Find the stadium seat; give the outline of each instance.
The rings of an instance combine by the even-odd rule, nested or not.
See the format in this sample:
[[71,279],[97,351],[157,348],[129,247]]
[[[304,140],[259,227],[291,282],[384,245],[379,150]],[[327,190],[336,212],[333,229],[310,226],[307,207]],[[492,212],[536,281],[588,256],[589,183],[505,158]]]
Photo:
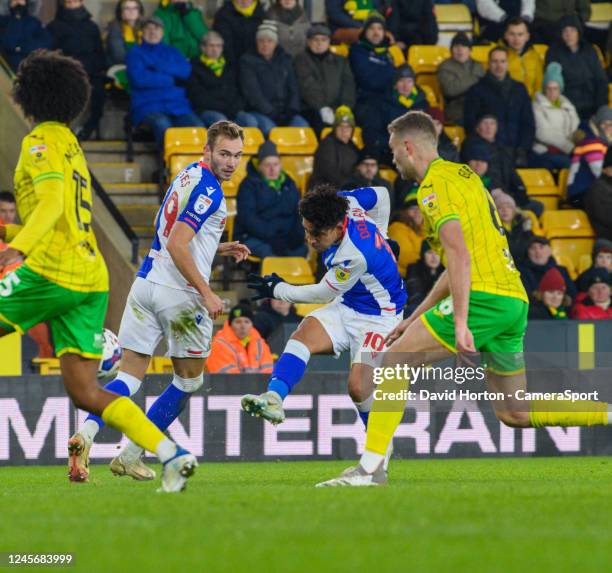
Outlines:
[[398,172],[393,169],[387,168],[381,168],[379,171],[379,176],[392,184],[394,184],[398,176]]
[[275,127],[270,132],[269,139],[277,145],[278,152],[282,155],[313,155],[318,145],[315,133],[310,127]]
[[612,19],[612,2],[603,2],[599,3],[591,2],[591,15],[587,25],[588,26],[592,24],[600,24],[602,29],[607,30]]
[[313,156],[282,156],[281,160],[283,168],[294,180],[298,188],[302,194],[306,191],[307,182],[313,170],[314,159]]
[[589,252],[589,254],[584,254],[580,256],[579,261],[578,268],[577,270],[578,274],[581,274],[591,267],[593,261],[592,260],[592,256]]
[[[352,140],[355,145],[361,150],[364,146],[361,127],[356,126],[353,132]],[[325,137],[331,132],[332,128],[330,127],[325,127],[321,132],[320,137],[320,141]]]
[[173,127],[166,130],[164,138],[164,161],[167,166],[170,156],[177,154],[199,154],[201,157],[206,141],[206,129],[202,127]]
[[249,156],[243,155],[238,166],[231,179],[228,181],[223,182],[222,186],[225,197],[234,197],[237,195],[239,186],[242,181],[247,175],[247,165],[250,158]]
[[541,56],[542,60],[546,60],[545,59],[549,46],[545,44],[533,44],[533,47],[536,52]]
[[428,103],[429,107],[441,107],[441,104],[437,98],[435,93],[432,88],[428,85],[422,85],[420,86],[424,93]]
[[463,31],[469,34],[473,31],[473,24],[472,17],[469,10],[465,4],[457,3],[455,4],[435,4],[435,12],[439,30],[439,37],[438,42],[440,45],[449,46],[453,36],[459,31]]
[[596,52],[601,63],[602,67],[607,68],[606,59],[602,51],[598,45],[594,43],[592,45]]
[[558,194],[561,199],[565,199],[567,196],[567,182],[569,174],[569,169],[566,168],[559,171],[558,180]]
[[527,189],[530,198],[539,201],[543,206],[545,211],[553,210],[557,210],[559,206],[559,197],[552,195],[538,195],[534,193],[533,194],[529,192],[529,189]]
[[307,259],[302,257],[267,257],[262,260],[261,273],[263,276],[276,273],[289,283],[298,285],[303,284],[311,284],[315,282],[314,276]]
[[199,154],[195,154],[185,155],[181,154],[177,155],[172,155],[170,158],[169,167],[169,171],[170,179],[172,179],[183,169],[192,163],[199,161],[202,157],[201,151]]
[[592,238],[571,238],[567,239],[559,238],[551,239],[551,248],[553,256],[558,260],[560,256],[562,260],[570,260],[575,268],[579,268],[580,264],[580,260],[583,255],[591,253],[594,241]]
[[444,100],[438,80],[437,75],[433,74],[426,73],[417,75],[416,83],[423,88],[427,85],[433,92],[437,101],[437,106],[444,110]]
[[226,224],[226,228],[228,236],[228,241],[234,240],[233,235],[236,213],[237,215],[237,199],[234,197],[227,197],[226,200],[227,217]]
[[330,45],[330,51],[335,54],[345,57],[348,57],[349,52],[349,48],[348,44],[337,44],[335,45]]
[[455,125],[448,125],[443,128],[446,134],[457,148],[460,149],[463,142],[465,138],[465,131],[463,127]]
[[435,74],[439,65],[445,60],[450,57],[450,49],[444,46],[432,45],[411,45],[408,51],[408,62],[416,74],[424,73]]
[[303,317],[307,316],[310,313],[326,305],[325,304],[307,303],[299,303],[295,305],[295,310],[297,315]]
[[563,209],[543,212],[541,220],[544,232],[549,239],[558,238],[589,237],[595,237],[594,232],[585,212],[577,209]]
[[396,45],[391,45],[389,48],[389,53],[393,60],[394,66],[397,67],[406,63],[406,59],[404,54],[400,47]]
[[494,46],[494,44],[490,44],[486,45],[476,45],[472,47],[472,53],[471,58],[481,63],[486,70],[488,67],[488,55],[490,51]]
[[530,196],[536,195],[539,196],[558,196],[559,192],[558,187],[555,183],[551,173],[545,169],[517,169],[517,172],[521,178]]
[[558,254],[554,256],[556,261],[559,265],[566,267],[571,279],[574,280],[578,277],[577,272],[574,264],[571,258],[566,255]]
[[256,155],[259,149],[260,145],[264,143],[265,139],[262,133],[258,128],[254,127],[247,127],[243,128],[244,136],[244,140],[243,155]]

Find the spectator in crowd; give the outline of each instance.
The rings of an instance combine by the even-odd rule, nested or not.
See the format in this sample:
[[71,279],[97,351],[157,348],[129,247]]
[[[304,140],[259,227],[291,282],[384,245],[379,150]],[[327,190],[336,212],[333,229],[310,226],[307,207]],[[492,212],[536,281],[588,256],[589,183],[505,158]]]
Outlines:
[[471,59],[472,43],[469,37],[463,32],[458,32],[451,41],[451,57],[440,64],[437,73],[438,81],[445,100],[445,113],[450,122],[463,126],[463,119],[464,103],[466,92],[485,75],[485,70],[481,63]]
[[509,77],[507,51],[501,47],[495,47],[488,54],[489,70],[481,80],[468,90],[464,106],[464,123],[468,133],[473,131],[479,118],[486,114],[493,114],[497,119],[498,125],[497,140],[515,151],[515,162],[517,166],[527,166],[527,154],[533,144],[535,129],[535,123],[530,99],[525,86]]
[[346,106],[340,106],[336,111],[334,117],[334,123],[332,132],[322,139],[315,153],[313,171],[310,180],[310,187],[323,182],[339,187],[351,176],[359,158],[359,150],[352,140],[355,127],[355,119],[351,110]]
[[6,225],[15,223],[17,216],[17,211],[15,197],[10,191],[0,191],[0,222]]
[[257,30],[264,19],[264,10],[259,0],[226,0],[222,7],[215,13],[213,28],[221,34],[224,40],[225,58],[236,66],[244,54],[255,50],[256,44],[255,40]]
[[12,69],[16,70],[20,62],[30,53],[37,49],[51,48],[52,40],[50,35],[36,16],[40,8],[41,0],[1,0],[0,5],[0,52]]
[[533,236],[530,241],[527,250],[527,258],[518,267],[527,293],[531,296],[533,292],[537,289],[545,273],[551,268],[557,268],[563,277],[565,284],[567,293],[573,300],[576,295],[576,289],[565,267],[557,264],[552,254],[550,242],[547,238],[539,236]]
[[307,33],[307,48],[295,57],[294,64],[302,106],[302,114],[319,135],[324,127],[334,124],[334,110],[341,106],[347,106],[353,110],[356,101],[355,82],[347,58],[333,53],[329,50],[331,31],[325,23],[313,23]]
[[162,42],[164,24],[158,17],[151,17],[144,21],[142,44],[134,47],[129,51],[126,59],[128,76],[131,89],[131,112],[133,124],[137,126],[143,124],[152,129],[158,149],[163,149],[165,130],[170,127],[187,126],[203,126],[201,120],[193,113],[183,85],[191,74],[191,65],[179,50]]
[[310,27],[310,23],[303,8],[297,0],[274,0],[274,2],[266,14],[266,18],[276,22],[279,38],[279,44],[292,58],[304,51],[306,44],[306,38],[307,32]]
[[408,295],[407,307],[404,314],[406,317],[410,316],[431,290],[434,285],[444,270],[439,256],[431,247],[427,241],[422,241],[419,260],[415,263],[409,266],[406,273],[406,288]]
[[432,0],[393,0],[391,13],[389,17],[389,29],[393,34],[398,46],[404,50],[412,45],[435,45],[438,41],[438,28]]
[[105,55],[99,28],[83,4],[83,0],[61,0],[55,19],[47,27],[53,38],[53,48],[61,50],[65,55],[72,57],[81,62],[89,77],[91,89],[89,117],[77,134],[81,140],[88,140],[94,132],[99,130],[99,123],[103,114],[105,98],[105,73],[107,68]]
[[515,200],[509,195],[498,189],[492,193],[496,207],[505,230],[509,245],[511,254],[516,264],[521,264],[526,256],[529,243],[531,239],[534,235],[533,230],[533,221],[527,214],[523,214],[517,207]]
[[292,60],[278,44],[278,34],[274,23],[266,21],[258,29],[256,39],[256,51],[244,54],[240,61],[240,74],[239,78],[242,94],[246,101],[247,110],[257,121],[259,128],[266,138],[273,127],[278,126],[308,127],[308,122],[299,114],[300,106],[300,98]]
[[272,334],[283,324],[293,324],[301,322],[301,317],[296,314],[294,305],[288,302],[276,299],[266,299],[257,310],[253,319],[253,324],[255,328],[263,338],[267,341]]
[[590,187],[584,199],[584,208],[594,229],[596,236],[607,240],[612,241],[612,145],[608,149],[604,159],[601,175]]
[[381,113],[380,112],[381,102],[392,89],[395,72],[393,60],[388,50],[389,42],[385,35],[385,18],[377,12],[371,14],[365,22],[359,37],[359,41],[350,47],[349,60],[357,88],[357,102],[355,110],[357,123],[364,128],[364,140],[365,138],[365,126],[372,122],[376,125],[380,124]]
[[587,293],[582,293],[578,295],[577,300],[572,309],[571,317],[580,320],[599,320],[612,319],[611,292],[611,276],[605,269],[601,269],[601,271],[590,278]]
[[589,287],[589,282],[591,278],[601,272],[603,268],[607,272],[612,273],[612,241],[604,239],[598,239],[593,246],[592,257],[592,263],[591,267],[583,272],[576,280],[576,285],[579,292],[586,292]]
[[191,60],[192,71],[187,84],[187,94],[194,111],[199,116],[207,128],[217,121],[231,119],[243,127],[258,127],[256,118],[244,111],[244,101],[238,88],[238,82],[236,70],[233,63],[225,59],[223,53],[223,38],[218,32],[211,30],[202,39],[200,56]]
[[575,138],[576,144],[572,155],[567,184],[567,199],[570,204],[581,207],[584,195],[602,173],[603,163],[612,139],[612,107],[602,106],[584,128],[577,133]]
[[325,0],[326,11],[327,19],[333,33],[332,39],[334,43],[344,43],[351,44],[358,41],[362,29],[373,11],[377,11],[381,14],[386,14],[391,8],[390,3],[386,0],[358,0],[346,2],[345,0]]
[[480,26],[481,37],[492,42],[497,42],[504,33],[507,22],[520,17],[527,22],[533,21],[534,17],[535,2],[532,0],[476,0],[476,5]]
[[533,25],[534,34],[536,43],[551,44],[556,40],[560,32],[559,23],[562,18],[568,16],[577,16],[580,22],[584,23],[590,19],[591,11],[590,0],[537,0]]
[[527,21],[520,17],[507,20],[504,37],[501,43],[508,51],[508,72],[511,78],[525,85],[530,98],[534,97],[535,93],[541,89],[543,76],[543,59],[533,46],[530,40],[530,35]]
[[211,351],[206,363],[207,372],[221,374],[258,373],[271,373],[273,364],[271,352],[266,342],[253,325],[253,313],[247,305],[238,305],[231,309],[228,318],[223,327],[214,337],[211,346]]
[[552,45],[546,55],[546,63],[555,62],[561,63],[565,86],[565,95],[574,105],[581,119],[588,119],[602,106],[608,103],[608,84],[605,72],[593,45],[582,38],[583,30],[582,25],[576,16],[566,16],[560,21],[561,39]]
[[556,62],[551,62],[546,69],[541,92],[536,93],[533,106],[536,128],[535,139],[532,152],[530,156],[530,167],[543,168],[551,170],[567,168],[570,164],[570,158],[574,145],[574,136],[579,125],[580,121],[575,108],[569,99],[562,95],[564,84],[561,66]]
[[142,21],[144,17],[144,7],[141,0],[121,0],[116,4],[115,11],[115,18],[108,26],[106,43],[108,64],[111,66],[125,64],[127,52],[134,46],[140,44],[142,40]]
[[444,113],[439,107],[429,107],[426,111],[433,121],[438,137],[438,153],[441,158],[448,161],[456,162],[460,162],[459,152],[457,148],[448,136],[444,131]]
[[361,187],[385,187],[390,193],[391,183],[379,176],[379,163],[378,156],[374,153],[370,151],[366,148],[359,151],[359,157],[353,174],[341,185],[345,189],[355,189]]
[[409,266],[417,262],[420,256],[421,246],[425,238],[423,223],[423,216],[418,205],[417,198],[417,191],[414,189],[406,195],[396,212],[391,223],[388,228],[388,236],[398,243],[400,250],[398,260],[398,268],[402,277],[405,277]]
[[199,45],[202,38],[207,32],[208,28],[204,22],[201,10],[190,2],[182,0],[162,0],[153,15],[164,23],[164,42],[178,49],[188,59],[199,56]]
[[274,143],[269,140],[260,146],[257,157],[250,160],[247,167],[247,176],[240,184],[237,197],[237,213],[234,231],[236,238],[247,245],[255,256],[263,258],[270,256],[306,256],[307,250],[304,240],[304,232],[298,212],[299,192],[294,181],[282,169],[280,156]]
[[571,303],[571,299],[566,293],[567,288],[565,283],[564,278],[557,268],[553,267],[545,272],[541,279],[537,289],[532,295],[530,302],[528,314],[528,319],[545,320],[553,319],[558,320],[567,320]]

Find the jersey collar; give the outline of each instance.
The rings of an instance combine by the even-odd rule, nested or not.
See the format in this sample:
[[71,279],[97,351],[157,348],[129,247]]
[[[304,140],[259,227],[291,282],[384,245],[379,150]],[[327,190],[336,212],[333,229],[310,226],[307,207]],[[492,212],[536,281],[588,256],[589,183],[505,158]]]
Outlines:
[[442,158],[438,156],[437,158],[432,161],[431,162],[428,166],[426,171],[422,179],[423,182],[427,176],[432,166],[437,163],[442,161]]

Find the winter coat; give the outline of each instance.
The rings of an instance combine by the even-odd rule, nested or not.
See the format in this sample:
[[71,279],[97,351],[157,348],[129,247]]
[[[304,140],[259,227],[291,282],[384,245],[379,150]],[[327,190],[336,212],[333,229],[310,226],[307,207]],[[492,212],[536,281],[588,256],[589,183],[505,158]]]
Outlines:
[[599,320],[612,319],[612,305],[608,306],[608,308],[604,309],[594,304],[590,297],[587,296],[583,298],[580,296],[572,308],[571,317],[578,320]]
[[590,19],[591,11],[590,0],[537,0],[535,14],[535,18],[539,20],[544,20],[548,22],[556,24],[561,17],[568,15],[578,14],[582,22],[586,22]]
[[486,113],[494,114],[498,121],[497,141],[514,149],[519,148],[530,150],[532,146],[535,132],[535,124],[531,102],[525,86],[507,76],[501,83],[491,73],[487,73],[480,81],[469,89],[466,96],[464,107],[464,122],[467,133],[473,131],[479,118]]
[[[109,66],[125,64],[127,53],[129,50],[140,42],[130,45],[125,42],[122,23],[114,19],[108,26],[106,41],[107,61]],[[138,34],[140,28],[136,28],[135,33]]]
[[303,108],[318,112],[323,106],[335,109],[341,105],[346,105],[354,109],[356,98],[356,91],[354,78],[347,58],[335,54],[328,50],[323,56],[314,55],[308,48],[294,58],[294,66]]
[[320,143],[315,153],[313,171],[310,181],[309,187],[319,183],[328,183],[338,187],[351,176],[357,163],[359,155],[359,150],[351,140],[346,144],[338,140],[332,130]]
[[363,187],[385,187],[391,196],[391,192],[392,186],[389,181],[377,175],[373,179],[369,180],[356,171],[354,171],[352,175],[346,180],[345,180],[341,186],[342,188],[351,190]]
[[357,88],[357,97],[358,103],[366,103],[377,106],[384,95],[391,90],[395,72],[395,68],[392,58],[387,51],[378,54],[370,43],[362,39],[350,47],[349,54],[349,60]]
[[185,92],[185,88],[178,85],[176,80],[187,80],[191,72],[191,65],[178,49],[162,43],[156,44],[144,43],[129,50],[126,60],[128,77],[131,90],[131,112],[134,125],[141,123],[146,116],[152,113],[164,113],[172,115],[180,115],[193,113]]
[[529,296],[538,289],[542,278],[547,271],[551,268],[556,267],[563,277],[566,285],[566,292],[569,297],[574,299],[576,295],[576,288],[568,273],[566,267],[557,264],[553,256],[551,256],[546,264],[542,265],[537,265],[527,258],[523,263],[518,266],[525,289]]
[[451,57],[440,64],[437,73],[438,81],[445,100],[445,113],[446,117],[450,122],[463,125],[463,118],[464,102],[467,91],[481,79],[485,74],[485,70],[481,63],[474,60],[470,59],[464,63],[459,63]]
[[542,88],[544,62],[542,57],[534,48],[532,44],[528,43],[520,54],[508,45],[504,40],[499,43],[508,50],[508,73],[512,79],[525,85],[530,98],[533,99],[534,95]]
[[574,147],[572,136],[578,128],[580,121],[574,106],[564,95],[560,96],[560,107],[554,106],[542,92],[536,93],[533,108],[536,127],[535,140],[533,147],[534,152],[540,154],[548,152],[550,147],[558,148],[562,153],[569,155]]
[[258,310],[255,314],[253,320],[254,326],[263,338],[267,340],[282,324],[294,324],[301,321],[301,317],[297,315],[293,306],[292,307],[288,315],[284,315],[275,311],[267,301]]
[[389,238],[397,242],[400,248],[398,260],[398,269],[402,277],[405,277],[408,267],[419,261],[421,246],[425,238],[424,232],[417,233],[408,225],[400,221],[395,221],[388,226],[388,234]]
[[509,226],[504,224],[506,235],[509,245],[511,254],[516,264],[522,264],[527,254],[527,250],[530,240],[533,236],[532,225],[532,221],[528,216],[524,216],[518,212]]
[[388,28],[393,34],[396,41],[404,42],[407,46],[414,45],[435,45],[438,40],[438,27],[436,19],[432,0],[393,0],[391,13],[387,23]]
[[276,22],[279,39],[279,45],[292,57],[294,57],[305,49],[306,45],[306,33],[311,25],[303,9],[298,3],[293,11],[283,10],[278,3],[269,9],[266,14],[265,18]]
[[278,45],[271,59],[267,60],[254,51],[243,55],[240,61],[240,73],[239,78],[241,90],[246,103],[247,110],[251,110],[265,115],[277,123],[282,123],[299,113],[300,107],[299,93],[291,59]]
[[433,271],[421,260],[419,261],[409,266],[406,275],[406,287],[408,299],[405,316],[410,316],[431,290],[433,286],[445,269],[441,264],[437,269]]
[[93,21],[90,13],[83,7],[71,10],[60,7],[57,12],[56,18],[49,24],[47,28],[53,38],[53,49],[59,49],[66,55],[74,58],[81,62],[90,76],[101,75],[106,71],[106,59],[99,28]]
[[199,45],[203,36],[207,33],[208,29],[203,19],[203,15],[200,9],[187,2],[186,12],[181,13],[172,2],[164,6],[162,2],[155,11],[154,16],[160,18],[164,24],[164,43],[172,46],[176,48],[187,58],[191,58],[200,54]]
[[588,119],[596,112],[599,107],[608,103],[608,84],[607,77],[595,50],[591,44],[581,39],[577,53],[572,52],[566,45],[559,41],[550,47],[546,55],[546,65],[551,62],[558,62],[562,67],[565,86],[564,94],[574,105],[581,119]]
[[222,7],[215,13],[213,29],[220,33],[224,40],[224,53],[226,60],[230,61],[237,65],[242,55],[250,51],[255,51],[255,38],[257,29],[264,19],[264,10],[258,0],[258,3],[251,17],[242,16],[235,8],[231,0],[226,0]]
[[271,373],[273,364],[272,356],[268,345],[255,328],[251,329],[248,342],[245,346],[241,340],[237,337],[227,320],[223,327],[213,338],[210,354],[206,362],[207,371],[211,373],[224,374],[255,373]]
[[584,208],[594,229],[596,237],[612,240],[612,177],[602,174],[593,184],[587,192],[583,202]]
[[194,111],[198,114],[208,110],[220,112],[230,118],[234,118],[238,112],[244,108],[244,100],[239,92],[237,74],[232,63],[226,62],[222,74],[218,76],[207,66],[203,63],[199,56],[191,60],[192,70],[187,86],[187,95]]
[[553,309],[539,300],[532,300],[529,305],[528,314],[528,320],[567,320],[569,317],[569,310],[563,306],[558,307],[557,309]]
[[459,151],[450,138],[446,134],[443,130],[438,139],[438,146],[437,148],[438,154],[443,160],[459,163],[460,159]]
[[[327,20],[332,32],[339,28],[360,28],[364,25],[364,20],[354,19],[350,13],[344,8],[348,0],[325,0],[325,12],[327,16]],[[389,3],[383,0],[373,0],[373,9],[386,16]]]
[[39,3],[28,2],[28,13],[22,18],[10,13],[6,0],[0,18],[0,51],[12,69],[16,70],[21,60],[36,49],[49,49],[52,44],[52,37],[39,20],[34,15]]
[[591,121],[585,128],[585,138],[575,146],[572,154],[567,183],[567,197],[573,204],[579,204],[583,196],[589,189],[602,172],[603,161],[608,149],[608,142],[600,136]]
[[247,165],[247,176],[240,184],[237,197],[237,212],[234,231],[235,239],[243,241],[250,237],[259,239],[272,246],[275,252],[281,252],[282,248],[289,249],[296,248],[304,243],[304,232],[298,210],[300,195],[295,183],[288,175],[284,174],[284,179],[279,192],[269,186],[255,166],[253,158]]

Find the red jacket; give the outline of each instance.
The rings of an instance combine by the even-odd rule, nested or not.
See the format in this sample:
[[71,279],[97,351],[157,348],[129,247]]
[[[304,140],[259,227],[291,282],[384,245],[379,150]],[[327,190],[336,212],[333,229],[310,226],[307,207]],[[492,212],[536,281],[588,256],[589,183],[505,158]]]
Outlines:
[[597,320],[612,319],[612,304],[605,310],[593,303],[586,293],[580,293],[577,298],[577,300],[572,309],[571,318],[582,320]]

